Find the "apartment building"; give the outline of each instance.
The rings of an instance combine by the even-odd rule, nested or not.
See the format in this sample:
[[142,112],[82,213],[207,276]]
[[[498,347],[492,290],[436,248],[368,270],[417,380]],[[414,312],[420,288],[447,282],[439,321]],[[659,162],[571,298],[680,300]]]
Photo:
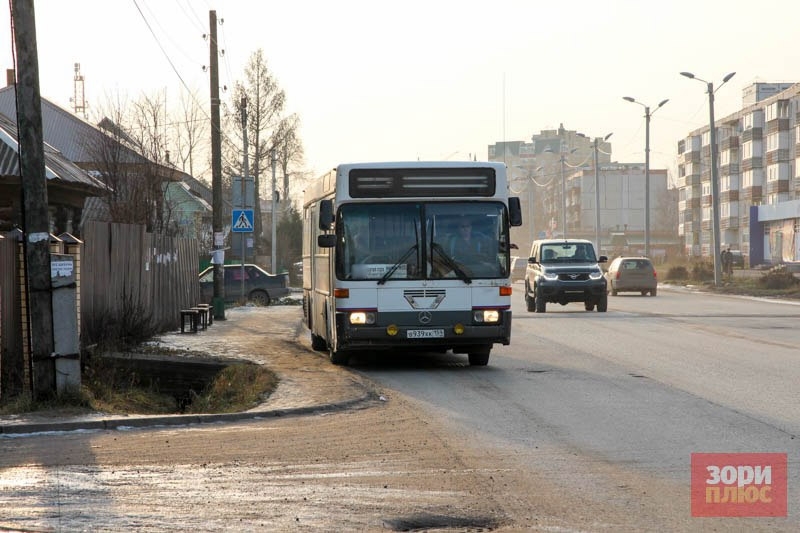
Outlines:
[[[611,161],[611,143],[600,138],[595,139],[573,130],[567,130],[561,125],[558,129],[542,130],[528,141],[497,142],[488,146],[488,160],[505,162],[509,170],[512,192],[520,197],[523,215],[523,226],[512,229],[512,241],[518,245],[523,256],[530,248],[530,243],[537,238],[566,236],[573,238],[599,239],[602,253],[610,253],[611,235],[624,234],[633,251],[643,253],[645,238],[645,163],[619,163]],[[650,239],[652,255],[662,255],[678,244],[674,221],[677,210],[669,207],[670,199],[666,169],[650,169],[650,202],[651,210]],[[596,232],[597,222],[597,199],[600,207],[600,231]],[[599,163],[595,172],[595,155]]]
[[[715,121],[718,158],[720,246],[742,250],[749,265],[800,262],[800,178],[798,161],[800,151],[800,84],[773,84],[757,83],[743,89],[743,106],[740,111]],[[710,128],[706,126],[690,132],[687,137],[678,142],[679,231],[688,255],[709,257],[712,249],[713,231]]]

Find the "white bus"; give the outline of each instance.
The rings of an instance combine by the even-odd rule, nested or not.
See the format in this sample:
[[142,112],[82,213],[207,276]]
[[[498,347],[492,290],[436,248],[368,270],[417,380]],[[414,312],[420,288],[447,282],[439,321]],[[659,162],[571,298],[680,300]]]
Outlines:
[[327,351],[333,364],[346,365],[352,352],[393,349],[467,353],[470,365],[487,365],[493,344],[509,345],[511,332],[510,254],[515,245],[510,242],[509,227],[522,225],[519,198],[509,196],[505,164],[487,162],[416,162],[343,164],[318,179],[306,189],[303,210],[303,308],[305,325],[310,329],[313,350]]

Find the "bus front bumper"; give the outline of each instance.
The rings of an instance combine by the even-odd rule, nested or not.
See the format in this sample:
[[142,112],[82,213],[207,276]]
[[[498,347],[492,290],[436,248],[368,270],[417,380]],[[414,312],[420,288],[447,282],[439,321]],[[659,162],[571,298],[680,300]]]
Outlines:
[[463,322],[453,322],[446,324],[430,324],[425,326],[397,323],[374,325],[353,325],[348,322],[346,313],[336,313],[337,334],[340,349],[351,350],[384,348],[389,349],[434,349],[451,348],[458,351],[461,347],[482,346],[490,346],[494,344],[509,345],[511,330],[511,310],[502,311],[501,321],[494,324],[478,324]]

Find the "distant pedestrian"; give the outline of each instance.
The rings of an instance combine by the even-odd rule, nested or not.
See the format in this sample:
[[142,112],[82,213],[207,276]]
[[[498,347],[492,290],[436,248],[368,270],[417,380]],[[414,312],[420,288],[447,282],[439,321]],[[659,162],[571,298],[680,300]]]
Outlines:
[[729,276],[731,273],[731,255],[730,250],[728,247],[727,249],[723,249],[720,253],[721,269],[724,276]]

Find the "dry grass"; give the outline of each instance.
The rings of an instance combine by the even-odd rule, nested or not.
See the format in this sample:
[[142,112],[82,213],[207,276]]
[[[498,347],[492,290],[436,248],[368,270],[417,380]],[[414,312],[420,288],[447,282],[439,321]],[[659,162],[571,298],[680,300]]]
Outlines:
[[128,377],[123,377],[107,364],[92,366],[83,378],[83,383],[79,391],[63,393],[59,397],[43,400],[34,400],[25,394],[0,403],[0,415],[29,413],[67,416],[95,412],[114,414],[143,414],[218,413],[238,412],[252,408],[269,396],[276,388],[279,378],[264,366],[248,363],[229,365],[221,371],[201,394],[191,394],[191,403],[185,406],[173,396],[161,393],[153,387],[142,387]]

